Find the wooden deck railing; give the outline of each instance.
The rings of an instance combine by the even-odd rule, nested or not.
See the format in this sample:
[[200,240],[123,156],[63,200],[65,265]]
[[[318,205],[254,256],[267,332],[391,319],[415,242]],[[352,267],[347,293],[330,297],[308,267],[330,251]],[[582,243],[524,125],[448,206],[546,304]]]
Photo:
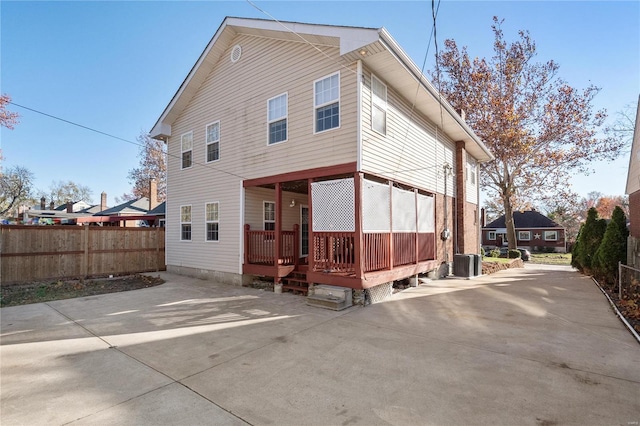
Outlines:
[[333,272],[345,272],[350,273],[355,271],[355,256],[354,241],[355,233],[351,232],[313,232],[313,239],[314,269],[319,270]]
[[255,230],[251,230],[249,225],[245,225],[245,261],[250,264],[273,265],[294,265],[298,259],[299,247],[297,224],[293,231],[281,231],[281,251],[279,260],[276,263],[275,254],[275,240],[276,236],[275,231]]

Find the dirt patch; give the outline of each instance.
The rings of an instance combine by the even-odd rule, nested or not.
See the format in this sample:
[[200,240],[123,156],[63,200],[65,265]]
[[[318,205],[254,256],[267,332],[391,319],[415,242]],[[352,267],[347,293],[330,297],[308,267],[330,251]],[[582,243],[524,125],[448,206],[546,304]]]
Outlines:
[[137,274],[128,276],[86,280],[62,280],[51,282],[37,282],[25,284],[8,285],[0,287],[0,307],[14,306],[80,297],[133,290],[151,287],[163,284],[164,280],[158,277]]
[[640,299],[640,294],[633,294],[631,299],[625,300],[620,300],[617,291],[613,291],[609,288],[605,286],[599,286],[605,291],[629,324],[637,333],[640,333],[640,307],[639,303]]
[[482,275],[488,275],[499,271],[504,270],[511,268],[524,268],[524,262],[520,259],[514,259],[508,263],[496,262],[492,262],[485,259],[482,263]]

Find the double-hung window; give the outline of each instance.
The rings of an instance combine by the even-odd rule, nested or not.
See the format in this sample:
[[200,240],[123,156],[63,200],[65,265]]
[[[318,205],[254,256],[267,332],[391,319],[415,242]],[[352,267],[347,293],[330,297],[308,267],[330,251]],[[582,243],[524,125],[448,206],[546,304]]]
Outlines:
[[472,161],[468,161],[470,162],[467,162],[467,181],[469,181],[471,185],[475,186],[476,182],[477,168],[476,163]]
[[217,202],[206,203],[205,210],[206,232],[206,241],[219,241],[219,203]]
[[488,234],[488,239],[491,240],[496,240],[496,232],[494,231],[489,231]]
[[371,119],[372,129],[386,136],[386,126],[387,104],[387,86],[374,76],[372,74],[372,102]]
[[286,141],[287,139],[287,127],[288,105],[288,94],[285,93],[268,100],[268,143],[273,144]]
[[186,241],[191,241],[192,225],[191,205],[186,205],[181,207],[181,213],[180,217],[181,229],[181,240]]
[[192,160],[193,138],[193,132],[182,134],[181,139],[181,153],[182,169],[189,168],[192,166]]
[[219,160],[220,156],[220,121],[218,121],[213,123],[206,126],[206,161],[211,162]]
[[264,206],[263,215],[264,219],[264,231],[271,231],[275,230],[275,202],[264,201]]
[[340,100],[340,75],[339,72],[314,82],[315,133],[335,128],[340,127]]

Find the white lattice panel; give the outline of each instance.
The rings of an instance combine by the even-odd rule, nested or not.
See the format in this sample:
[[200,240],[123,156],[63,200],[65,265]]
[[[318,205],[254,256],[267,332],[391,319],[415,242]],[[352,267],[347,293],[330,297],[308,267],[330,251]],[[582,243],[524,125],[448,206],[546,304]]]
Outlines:
[[362,194],[363,228],[363,232],[367,233],[382,232],[390,232],[391,217],[390,216],[390,194],[389,185],[375,182],[363,179]]
[[418,194],[418,232],[422,233],[435,232],[435,204],[434,197]]
[[404,190],[394,187],[392,196],[393,214],[393,232],[416,232],[416,215],[415,196],[414,192]]
[[312,199],[312,226],[313,231],[322,232],[331,232],[335,231],[348,232],[355,232],[355,199],[354,178],[341,179],[311,183]]

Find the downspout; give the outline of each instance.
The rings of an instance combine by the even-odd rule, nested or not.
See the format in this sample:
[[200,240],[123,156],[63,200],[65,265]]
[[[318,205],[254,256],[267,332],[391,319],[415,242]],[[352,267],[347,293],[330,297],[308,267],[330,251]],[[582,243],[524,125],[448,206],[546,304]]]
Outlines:
[[240,246],[239,255],[239,269],[238,273],[242,278],[243,272],[243,264],[245,253],[244,241],[245,239],[244,235],[245,231],[244,223],[245,219],[245,189],[243,185],[243,181],[240,179],[240,188],[239,195],[240,193],[239,208],[239,248]]
[[356,137],[357,148],[356,171],[362,171],[362,91],[363,79],[362,60],[358,59],[357,62],[357,122],[358,120],[357,129],[357,133]]

